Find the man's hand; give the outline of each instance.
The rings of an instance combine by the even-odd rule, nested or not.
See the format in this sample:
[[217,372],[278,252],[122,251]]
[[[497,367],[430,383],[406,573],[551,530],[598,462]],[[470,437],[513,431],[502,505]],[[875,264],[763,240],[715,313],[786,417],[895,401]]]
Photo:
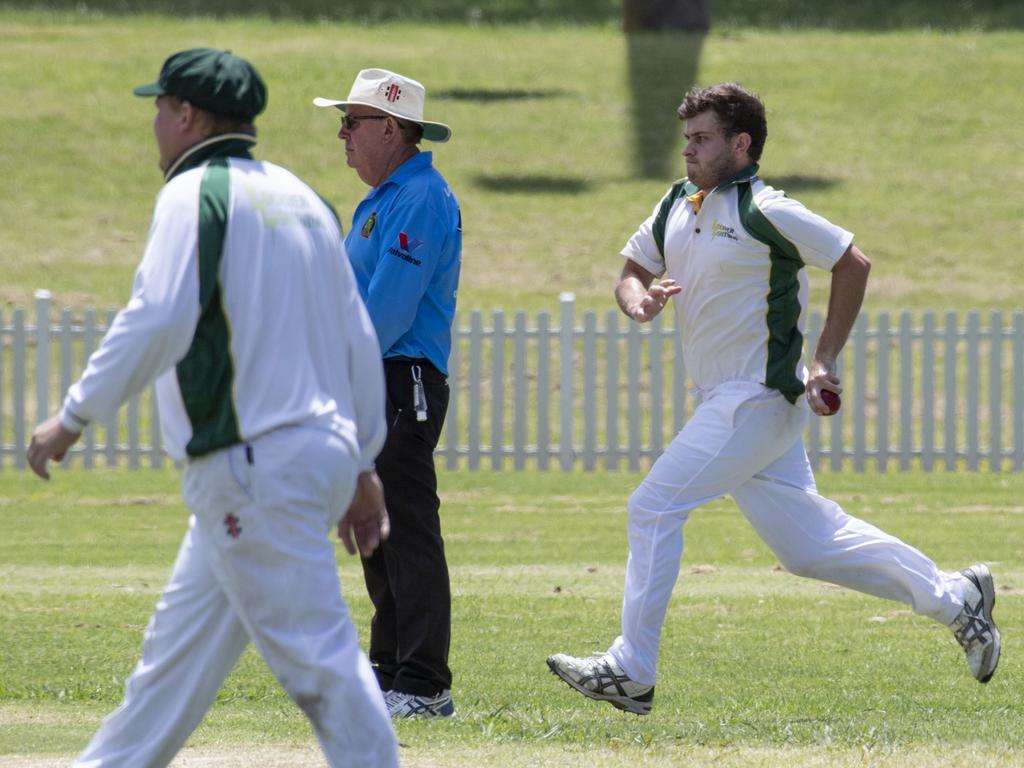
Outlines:
[[49,480],[50,476],[46,466],[49,460],[62,461],[67,451],[80,438],[81,432],[72,432],[64,427],[58,416],[54,416],[37,426],[32,435],[30,444],[27,451],[27,458],[30,465],[35,474],[44,479]]
[[833,412],[821,397],[822,390],[829,390],[839,395],[842,391],[839,378],[834,371],[834,364],[816,359],[811,365],[809,378],[805,388],[805,393],[811,410],[819,416],[830,416]]
[[660,279],[637,263],[630,259],[626,259],[615,290],[616,300],[623,313],[637,322],[650,322],[659,314],[671,297],[681,292],[682,288],[671,278]]
[[346,513],[338,524],[338,534],[349,554],[355,555],[358,551],[364,558],[371,556],[381,542],[387,538],[390,532],[390,524],[384,501],[383,487],[374,470],[359,474],[355,495]]
[[627,314],[638,322],[650,322],[659,314],[672,296],[681,292],[682,288],[678,286],[675,280],[666,278],[652,282],[647,288],[645,293],[639,302],[628,306]]

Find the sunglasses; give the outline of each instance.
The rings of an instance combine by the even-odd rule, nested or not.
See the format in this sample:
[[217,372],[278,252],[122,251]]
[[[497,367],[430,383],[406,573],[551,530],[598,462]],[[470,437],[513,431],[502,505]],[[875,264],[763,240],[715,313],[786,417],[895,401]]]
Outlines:
[[378,115],[360,116],[346,115],[341,118],[341,127],[347,131],[351,131],[355,129],[359,121],[370,120],[382,120],[387,119],[388,115]]

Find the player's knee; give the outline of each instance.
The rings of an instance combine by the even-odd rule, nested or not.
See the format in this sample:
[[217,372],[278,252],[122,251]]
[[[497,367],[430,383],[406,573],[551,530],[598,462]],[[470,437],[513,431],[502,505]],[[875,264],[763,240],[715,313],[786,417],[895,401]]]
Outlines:
[[790,554],[779,558],[785,570],[794,575],[805,578],[819,579],[821,572],[820,568],[821,562],[818,558],[806,555],[794,555]]
[[641,484],[630,496],[627,503],[627,512],[630,524],[636,525],[654,521],[667,516],[679,519],[685,520],[687,512],[665,504],[664,500],[658,498]]

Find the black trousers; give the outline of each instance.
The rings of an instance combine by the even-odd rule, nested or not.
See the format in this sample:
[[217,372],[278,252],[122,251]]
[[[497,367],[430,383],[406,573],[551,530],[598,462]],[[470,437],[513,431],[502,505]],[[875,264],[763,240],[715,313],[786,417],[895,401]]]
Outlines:
[[[375,610],[371,625],[369,656],[381,688],[429,697],[451,686],[452,676],[448,664],[451,618],[450,582],[440,527],[437,481],[433,455],[447,411],[449,392],[446,377],[426,360],[388,359],[384,361],[387,396],[388,433],[384,447],[376,461],[376,470],[381,480],[391,524],[391,535],[371,557],[362,560],[367,589]],[[420,365],[428,413],[425,421],[417,421],[413,399],[413,365]]]

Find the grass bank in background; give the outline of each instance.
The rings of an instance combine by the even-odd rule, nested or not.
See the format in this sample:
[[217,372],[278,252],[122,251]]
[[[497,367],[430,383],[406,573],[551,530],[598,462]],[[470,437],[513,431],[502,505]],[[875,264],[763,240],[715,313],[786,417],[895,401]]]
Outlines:
[[[687,549],[667,623],[654,714],[640,719],[582,699],[548,674],[543,659],[553,651],[584,653],[604,648],[616,636],[626,550],[624,502],[640,477],[628,474],[462,473],[441,475],[444,524],[454,592],[453,665],[458,716],[447,723],[399,723],[404,763],[411,766],[729,766],[847,766],[1024,765],[1024,696],[1018,683],[1023,664],[1011,648],[1024,628],[1024,545],[1020,537],[1024,476],[821,474],[820,488],[854,513],[913,543],[951,570],[982,559],[991,562],[998,589],[997,619],[1007,641],[1003,663],[989,686],[975,684],[949,631],[895,604],[785,574],[729,501],[716,502],[695,513],[686,529]],[[0,481],[0,619],[4,640],[0,647],[0,766],[56,765],[84,744],[102,716],[119,702],[124,679],[136,661],[144,625],[169,571],[185,521],[174,472],[97,472],[58,472],[49,485],[23,474],[5,473]],[[307,725],[251,649],[226,683],[213,710],[190,742],[193,756],[221,765],[320,765]],[[340,555],[343,589],[364,638],[370,613],[357,561]]]
[[[367,190],[345,164],[334,113],[311,106],[313,96],[344,96],[359,68],[381,65],[419,78],[428,86],[427,116],[453,125],[452,143],[429,148],[461,201],[464,220],[464,254],[460,309],[554,310],[560,291],[575,291],[582,309],[608,310],[620,265],[619,250],[683,166],[672,160],[663,178],[645,178],[636,173],[635,113],[673,133],[680,129],[670,109],[644,114],[645,93],[667,89],[681,95],[695,77],[700,83],[737,79],[760,92],[768,105],[770,135],[762,165],[762,176],[854,233],[874,263],[867,310],[1019,308],[1022,283],[1015,262],[1022,235],[1019,199],[1011,192],[1024,186],[1024,166],[1010,161],[1024,145],[1024,100],[1011,98],[1024,65],[1024,31],[765,31],[744,27],[716,28],[706,38],[679,38],[693,49],[681,71],[637,70],[624,37],[615,27],[504,27],[196,19],[30,13],[0,10],[0,66],[0,171],[12,193],[0,199],[0,218],[7,223],[0,249],[4,275],[0,303],[26,305],[36,287],[52,289],[57,305],[119,307],[127,297],[160,182],[151,132],[152,104],[130,95],[132,86],[151,80],[168,52],[193,45],[225,46],[254,60],[271,88],[268,112],[260,118],[258,155],[285,165],[311,182],[347,219]],[[828,276],[811,269],[812,282],[823,287]]]
[[[466,22],[473,24],[562,24],[618,25],[623,17],[622,0],[424,0],[406,0],[400,3],[383,3],[378,0],[348,0],[342,4],[328,0],[220,0],[214,5],[194,0],[5,0],[4,6],[29,9],[56,9],[81,13],[160,13],[178,16],[263,16],[277,19],[318,20],[340,20],[363,24],[391,21]],[[947,30],[1024,28],[1024,8],[1014,0],[862,0],[852,3],[841,0],[774,0],[769,4],[756,0],[714,0],[710,3],[712,24],[717,27],[743,26],[773,29],[806,28],[889,30],[907,28],[930,28]]]

